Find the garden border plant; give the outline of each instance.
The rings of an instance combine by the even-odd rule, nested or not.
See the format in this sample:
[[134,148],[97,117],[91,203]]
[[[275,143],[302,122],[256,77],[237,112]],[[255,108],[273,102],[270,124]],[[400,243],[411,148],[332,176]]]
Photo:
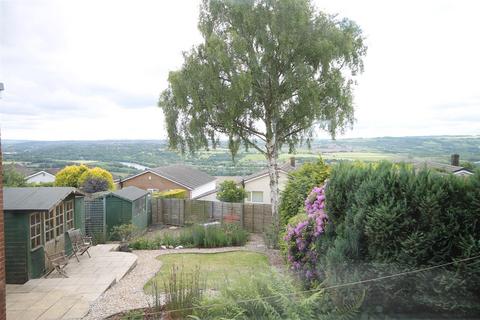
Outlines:
[[184,228],[179,234],[173,235],[166,233],[153,239],[142,237],[135,239],[130,242],[130,248],[137,250],[150,250],[159,249],[163,246],[172,247],[182,246],[186,248],[190,248],[194,247],[199,248],[211,248],[235,246],[241,246],[245,245],[249,237],[249,233],[238,225],[225,223],[219,226],[215,225],[206,226],[200,225],[196,225]]

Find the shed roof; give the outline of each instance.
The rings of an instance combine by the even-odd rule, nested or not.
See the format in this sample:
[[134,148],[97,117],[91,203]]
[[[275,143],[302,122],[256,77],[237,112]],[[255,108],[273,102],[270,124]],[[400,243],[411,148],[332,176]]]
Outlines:
[[151,169],[150,170],[172,181],[180,184],[190,189],[194,189],[215,180],[215,178],[204,172],[189,166],[183,165],[169,165],[171,166],[159,167]]
[[49,210],[72,193],[84,195],[76,189],[72,187],[6,187],[3,194],[4,202],[4,210],[23,210],[27,211],[34,210]]
[[129,186],[124,188],[110,193],[111,194],[132,202],[148,194],[148,192],[144,190],[134,186]]

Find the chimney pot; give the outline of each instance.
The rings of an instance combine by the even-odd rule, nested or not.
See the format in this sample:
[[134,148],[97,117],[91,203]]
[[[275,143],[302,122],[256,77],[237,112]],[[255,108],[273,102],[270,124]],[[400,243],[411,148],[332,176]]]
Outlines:
[[459,162],[460,156],[457,154],[452,154],[451,157],[451,165],[455,166],[459,166]]

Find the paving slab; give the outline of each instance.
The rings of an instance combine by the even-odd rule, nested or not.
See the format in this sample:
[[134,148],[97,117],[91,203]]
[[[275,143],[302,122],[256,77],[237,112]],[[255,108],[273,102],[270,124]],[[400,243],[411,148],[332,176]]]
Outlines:
[[22,285],[6,285],[7,320],[69,320],[80,319],[87,314],[91,305],[107,290],[126,275],[136,264],[137,256],[133,254],[115,251],[118,245],[112,244],[92,246],[89,251],[91,258],[86,255],[79,256],[80,263],[73,256],[65,268],[68,278],[65,278],[54,272],[46,278],[33,279]]

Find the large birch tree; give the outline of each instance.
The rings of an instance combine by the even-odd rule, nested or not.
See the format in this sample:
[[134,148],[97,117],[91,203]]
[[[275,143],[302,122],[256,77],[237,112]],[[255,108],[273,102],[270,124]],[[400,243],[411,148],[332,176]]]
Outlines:
[[278,225],[278,159],[282,146],[288,146],[291,152],[299,143],[308,143],[319,129],[327,130],[333,138],[354,123],[352,93],[355,77],[363,68],[362,58],[367,53],[361,30],[353,21],[316,11],[309,0],[204,0],[201,5],[199,27],[203,41],[184,54],[184,63],[180,70],[169,72],[169,86],[162,93],[158,104],[164,111],[170,147],[186,152],[216,146],[222,136],[228,137],[230,150],[234,157],[241,145],[254,148],[264,155],[268,163],[270,182],[273,221]]

